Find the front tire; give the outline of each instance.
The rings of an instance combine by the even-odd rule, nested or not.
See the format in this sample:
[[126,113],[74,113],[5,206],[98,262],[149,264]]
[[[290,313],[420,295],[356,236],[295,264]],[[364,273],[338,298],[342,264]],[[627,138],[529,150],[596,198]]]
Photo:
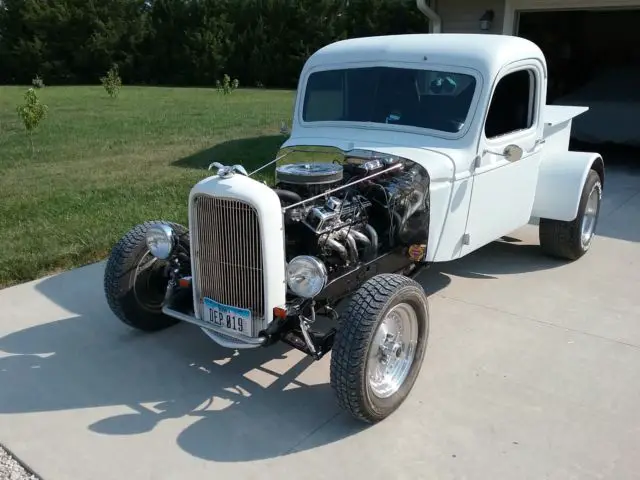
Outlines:
[[600,210],[602,194],[602,183],[597,171],[590,170],[584,185],[578,209],[577,217],[570,222],[541,218],[539,224],[539,240],[542,251],[549,256],[571,260],[576,260],[584,255],[589,250],[595,233]]
[[104,278],[104,290],[109,307],[119,320],[131,327],[148,332],[161,330],[176,324],[179,320],[164,314],[161,309],[169,279],[165,273],[167,262],[151,255],[146,245],[146,232],[151,225],[164,224],[171,227],[182,243],[187,233],[185,227],[174,223],[162,221],[154,221],[137,225],[124,235],[112,250],[105,269]]
[[392,414],[407,398],[419,374],[425,354],[429,332],[429,313],[428,302],[424,289],[415,281],[399,274],[381,274],[365,282],[354,295],[344,314],[333,344],[330,371],[331,384],[340,406],[357,419],[369,423],[377,423]]

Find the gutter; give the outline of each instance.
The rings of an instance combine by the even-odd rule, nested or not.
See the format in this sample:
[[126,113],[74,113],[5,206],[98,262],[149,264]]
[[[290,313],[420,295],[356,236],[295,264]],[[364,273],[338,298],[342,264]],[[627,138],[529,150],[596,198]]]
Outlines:
[[429,25],[429,29],[430,33],[441,33],[442,30],[441,25],[442,23],[441,18],[431,7],[427,5],[427,0],[416,0],[416,4],[418,9],[430,20]]

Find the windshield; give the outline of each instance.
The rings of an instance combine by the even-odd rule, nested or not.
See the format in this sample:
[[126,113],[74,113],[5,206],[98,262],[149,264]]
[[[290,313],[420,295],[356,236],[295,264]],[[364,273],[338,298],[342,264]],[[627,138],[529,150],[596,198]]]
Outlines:
[[304,122],[329,121],[369,122],[396,124],[431,129],[453,133],[458,132],[464,127],[477,82],[473,76],[464,74],[418,69],[387,67],[366,67],[319,71],[311,74],[307,82],[302,114]]

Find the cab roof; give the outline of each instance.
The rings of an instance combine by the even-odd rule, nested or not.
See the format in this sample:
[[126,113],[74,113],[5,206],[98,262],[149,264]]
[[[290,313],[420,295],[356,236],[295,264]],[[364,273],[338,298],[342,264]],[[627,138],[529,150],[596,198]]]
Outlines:
[[337,41],[318,50],[307,60],[306,69],[325,65],[358,62],[414,62],[434,64],[451,65],[472,68],[489,77],[493,76],[505,65],[518,60],[529,58],[539,59],[546,66],[544,54],[535,43],[521,37],[491,34],[438,33],[440,34],[410,34],[364,37]]

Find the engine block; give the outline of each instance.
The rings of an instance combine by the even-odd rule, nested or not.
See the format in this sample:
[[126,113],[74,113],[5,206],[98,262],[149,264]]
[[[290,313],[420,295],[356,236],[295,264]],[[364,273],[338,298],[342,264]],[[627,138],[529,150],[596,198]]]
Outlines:
[[366,220],[366,210],[371,206],[371,202],[363,196],[358,194],[351,198],[347,198],[343,200],[334,196],[329,197],[324,205],[316,206],[312,207],[308,212],[303,222],[307,226],[313,230],[318,235]]
[[355,265],[399,246],[411,244],[417,238],[419,243],[426,238],[428,214],[428,180],[420,171],[420,167],[408,161],[398,160],[386,162],[376,159],[363,162],[355,162],[350,159],[341,165],[331,163],[309,164],[289,164],[278,169],[276,189],[284,208],[285,239],[288,259],[301,254],[315,255],[323,261],[330,272]]

